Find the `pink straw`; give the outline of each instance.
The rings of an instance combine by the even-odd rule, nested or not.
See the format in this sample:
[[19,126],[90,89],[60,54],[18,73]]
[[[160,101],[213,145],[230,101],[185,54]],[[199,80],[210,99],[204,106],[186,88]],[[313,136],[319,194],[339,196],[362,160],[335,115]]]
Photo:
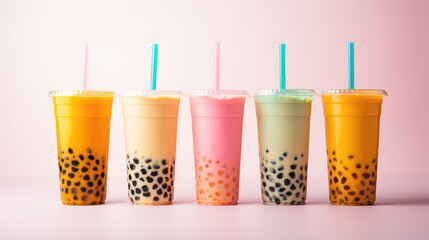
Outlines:
[[214,72],[214,77],[213,86],[215,90],[219,90],[219,83],[220,65],[220,43],[221,42],[217,41],[215,47],[215,55]]
[[81,72],[82,90],[86,91],[87,89],[87,79],[88,61],[88,43],[86,42],[84,42],[82,46],[82,65]]

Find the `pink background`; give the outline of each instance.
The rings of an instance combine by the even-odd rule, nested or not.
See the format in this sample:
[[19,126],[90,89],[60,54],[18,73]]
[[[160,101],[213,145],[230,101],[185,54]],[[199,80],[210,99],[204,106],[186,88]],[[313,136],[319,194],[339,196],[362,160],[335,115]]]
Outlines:
[[[429,85],[427,77],[429,30],[428,3],[424,1],[251,1],[244,2],[224,1],[46,1],[0,1],[0,53],[1,105],[0,143],[2,147],[0,175],[57,175],[55,127],[52,99],[46,97],[50,90],[80,88],[80,49],[82,40],[89,41],[89,88],[107,90],[145,89],[149,87],[151,43],[159,42],[159,67],[158,88],[183,90],[206,89],[212,87],[213,47],[216,40],[221,40],[221,88],[252,90],[278,87],[278,42],[287,43],[287,88],[310,88],[318,90],[347,87],[347,41],[355,41],[356,69],[356,88],[386,89],[390,95],[383,103],[380,137],[380,176],[400,174],[428,174],[427,147],[429,112],[425,102]],[[253,99],[249,98],[246,104],[243,133],[242,176],[258,176],[258,161],[256,123]],[[324,124],[320,97],[316,97],[313,105],[310,146],[310,175],[326,175]],[[192,134],[188,99],[181,102],[178,135],[177,176],[193,176]],[[122,110],[119,99],[115,99],[112,116],[109,175],[114,176],[125,176],[125,161]]]
[[[206,1],[195,0],[177,1],[58,1],[0,0],[0,107],[2,115],[0,122],[0,176],[44,176],[57,179],[55,124],[52,100],[46,96],[51,89],[78,89],[80,82],[80,48],[83,40],[89,41],[88,89],[110,90],[145,89],[149,88],[151,43],[159,43],[158,88],[180,90],[207,89],[212,87],[213,59],[213,47],[216,40],[221,41],[221,89],[257,90],[278,87],[278,43],[286,42],[287,88],[311,88],[317,90],[347,87],[347,41],[355,41],[356,88],[386,89],[390,96],[385,98],[381,119],[379,169],[379,190],[388,188],[400,196],[402,192],[395,192],[395,182],[387,179],[419,179],[409,183],[416,188],[416,196],[428,196],[429,161],[427,152],[429,131],[429,109],[426,104],[429,81],[427,74],[429,63],[429,1],[394,1],[348,1],[344,0],[328,1],[311,0],[303,1],[232,1],[228,0]],[[324,124],[320,97],[315,97],[311,122],[309,177],[309,200],[318,192],[323,192],[320,198],[327,203],[328,196],[327,187]],[[257,134],[253,99],[248,98],[245,109],[242,152],[242,177],[257,185],[251,188],[251,199],[259,202]],[[109,173],[111,187],[120,184],[121,194],[126,187],[126,175],[122,110],[119,99],[115,99],[112,116]],[[183,99],[180,108],[177,154],[177,177],[192,179],[194,170],[190,111],[188,99]],[[176,194],[193,193],[193,181],[189,180],[189,184],[182,184],[177,180]],[[50,194],[55,194],[51,204],[60,203],[56,185],[51,184]],[[315,191],[310,184],[317,180],[326,191]],[[5,189],[7,185],[4,179],[0,185]],[[121,201],[126,201],[126,195],[121,195]]]

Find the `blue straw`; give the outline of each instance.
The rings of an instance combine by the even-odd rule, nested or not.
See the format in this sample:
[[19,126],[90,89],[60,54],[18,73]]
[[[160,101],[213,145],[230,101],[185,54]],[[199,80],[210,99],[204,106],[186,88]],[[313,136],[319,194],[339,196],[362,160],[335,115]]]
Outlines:
[[151,76],[150,89],[152,90],[156,90],[157,69],[158,59],[158,44],[153,44],[152,49],[152,63]]
[[285,63],[285,44],[283,43],[279,45],[279,85],[280,89],[285,89],[286,87],[286,82]]
[[348,45],[348,71],[349,89],[355,89],[354,78],[354,42],[349,42]]

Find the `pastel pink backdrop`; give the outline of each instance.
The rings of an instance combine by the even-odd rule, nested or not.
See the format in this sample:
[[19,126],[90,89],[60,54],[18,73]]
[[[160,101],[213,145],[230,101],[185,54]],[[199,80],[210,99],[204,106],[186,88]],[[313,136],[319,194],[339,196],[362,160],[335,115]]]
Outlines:
[[[286,42],[287,88],[310,88],[318,90],[347,87],[347,41],[355,41],[356,88],[386,89],[389,94],[383,104],[380,136],[379,177],[412,174],[428,176],[429,168],[427,148],[429,113],[426,102],[429,85],[427,77],[428,59],[428,1],[227,1],[29,1],[19,0],[14,1],[0,1],[0,55],[1,105],[0,143],[1,149],[0,176],[57,175],[55,127],[52,99],[47,97],[48,91],[56,89],[78,89],[80,82],[80,47],[83,40],[89,41],[88,88],[106,90],[147,89],[149,85],[151,43],[159,43],[159,63],[158,88],[179,90],[206,89],[212,87],[213,62],[213,47],[216,40],[221,40],[221,89],[241,89],[250,91],[278,87],[278,43]],[[177,156],[177,177],[193,177],[193,154],[189,102],[185,97],[180,104]],[[326,176],[325,140],[321,98],[315,97],[311,122],[310,157],[310,176]],[[258,160],[256,123],[253,99],[249,98],[245,109],[242,152],[242,177],[258,177]],[[124,142],[122,111],[119,99],[115,99],[112,118],[109,176],[125,177]]]

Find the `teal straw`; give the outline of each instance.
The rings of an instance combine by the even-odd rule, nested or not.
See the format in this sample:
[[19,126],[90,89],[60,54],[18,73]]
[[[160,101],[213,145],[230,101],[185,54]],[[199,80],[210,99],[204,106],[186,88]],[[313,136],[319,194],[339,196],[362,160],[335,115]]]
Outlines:
[[348,45],[348,71],[349,89],[355,89],[354,82],[355,82],[354,79],[354,42],[349,42]]
[[286,82],[285,63],[285,44],[283,43],[282,42],[279,46],[279,85],[280,89],[285,89],[286,87]]
[[152,49],[152,63],[151,76],[150,89],[152,90],[156,90],[157,69],[158,61],[158,44],[153,44]]

